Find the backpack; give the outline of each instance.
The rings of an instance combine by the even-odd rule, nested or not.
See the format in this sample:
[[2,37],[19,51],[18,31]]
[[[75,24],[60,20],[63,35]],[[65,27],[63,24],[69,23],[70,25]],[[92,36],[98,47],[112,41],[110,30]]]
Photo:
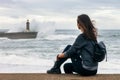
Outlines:
[[105,58],[106,55],[106,62],[107,60],[107,54],[106,47],[103,41],[99,41],[101,42],[95,42],[94,47],[94,53],[93,57],[94,61],[99,62],[103,61]]

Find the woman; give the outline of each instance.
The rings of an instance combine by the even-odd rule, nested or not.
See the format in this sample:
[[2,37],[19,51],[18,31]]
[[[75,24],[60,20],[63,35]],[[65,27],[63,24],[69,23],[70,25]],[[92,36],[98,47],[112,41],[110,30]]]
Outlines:
[[51,74],[53,73],[60,74],[61,72],[60,68],[61,64],[67,60],[69,58],[71,58],[72,63],[68,63],[64,64],[64,69],[65,73],[70,74],[72,74],[74,72],[78,73],[78,74],[86,76],[95,75],[97,72],[98,66],[98,62],[95,62],[92,57],[94,52],[94,42],[97,41],[97,33],[96,29],[93,25],[91,20],[90,19],[88,15],[84,14],[80,15],[79,15],[77,19],[77,23],[78,29],[80,29],[82,33],[82,34],[79,35],[76,39],[73,45],[68,45],[64,50],[62,53],[57,55],[57,59],[54,65],[51,69],[47,71],[47,73],[51,73]]

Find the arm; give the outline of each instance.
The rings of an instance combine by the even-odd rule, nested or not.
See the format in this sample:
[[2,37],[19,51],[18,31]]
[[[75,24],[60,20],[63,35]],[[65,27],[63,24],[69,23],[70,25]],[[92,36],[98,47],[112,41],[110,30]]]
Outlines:
[[86,43],[82,35],[79,35],[76,39],[74,43],[71,47],[70,49],[63,53],[60,53],[58,56],[58,58],[61,58],[70,57],[76,54],[79,49],[80,51],[80,48],[86,45]]
[[75,55],[76,55],[77,51],[81,49],[79,48],[83,48],[81,47],[85,46],[86,42],[82,34],[80,35],[76,38],[76,39],[74,43],[71,47],[70,49],[65,52],[61,55],[59,55],[63,57],[63,55],[64,53],[64,57],[71,57]]

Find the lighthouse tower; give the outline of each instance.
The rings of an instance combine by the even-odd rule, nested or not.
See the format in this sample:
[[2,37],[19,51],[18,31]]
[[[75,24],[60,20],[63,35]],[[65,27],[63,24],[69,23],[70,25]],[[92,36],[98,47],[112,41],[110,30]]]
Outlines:
[[30,30],[30,24],[29,20],[27,20],[26,25],[26,32],[29,32]]

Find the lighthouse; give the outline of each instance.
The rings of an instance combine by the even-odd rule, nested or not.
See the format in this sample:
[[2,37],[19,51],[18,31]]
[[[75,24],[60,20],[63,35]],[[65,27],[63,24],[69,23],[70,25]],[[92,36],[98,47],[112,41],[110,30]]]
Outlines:
[[0,32],[0,39],[2,36],[2,38],[6,37],[10,39],[31,39],[32,37],[32,39],[37,37],[37,33],[39,32],[31,31],[30,30],[30,24],[29,20],[26,21],[25,30],[21,32]]
[[29,20],[27,20],[26,25],[26,32],[29,32],[30,30],[30,24]]

